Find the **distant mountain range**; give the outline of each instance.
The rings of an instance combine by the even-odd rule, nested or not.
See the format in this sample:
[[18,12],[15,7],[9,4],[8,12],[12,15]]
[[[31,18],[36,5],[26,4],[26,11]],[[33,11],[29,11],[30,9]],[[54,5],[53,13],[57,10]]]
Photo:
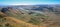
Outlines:
[[34,11],[45,12],[52,12],[60,14],[60,5],[17,5],[15,6],[0,6],[0,8],[2,8],[11,7],[11,8],[19,10],[20,8],[20,10],[29,11],[29,13],[32,9]]

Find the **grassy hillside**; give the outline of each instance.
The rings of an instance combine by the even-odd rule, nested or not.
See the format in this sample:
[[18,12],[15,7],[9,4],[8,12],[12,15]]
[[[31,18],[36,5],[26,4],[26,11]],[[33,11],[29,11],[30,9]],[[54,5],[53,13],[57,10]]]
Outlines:
[[36,27],[38,26],[28,23],[27,23],[21,20],[19,20],[15,18],[7,16],[4,16],[4,14],[0,12],[0,27]]
[[44,14],[33,12],[26,12],[25,10],[21,10],[17,8],[15,9],[11,7],[9,8],[5,8],[6,10],[5,11],[3,10],[1,11],[0,9],[0,27],[60,27],[60,21],[59,23],[60,19],[60,16],[57,15],[53,12],[47,12],[49,11],[44,12]]

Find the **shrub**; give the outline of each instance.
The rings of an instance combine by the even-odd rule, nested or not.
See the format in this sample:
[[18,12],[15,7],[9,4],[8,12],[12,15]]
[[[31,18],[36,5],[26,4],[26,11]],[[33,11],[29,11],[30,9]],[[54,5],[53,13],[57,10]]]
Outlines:
[[33,18],[32,17],[30,21],[29,19],[29,23],[34,23],[32,24],[39,25],[40,23],[41,22],[37,19]]

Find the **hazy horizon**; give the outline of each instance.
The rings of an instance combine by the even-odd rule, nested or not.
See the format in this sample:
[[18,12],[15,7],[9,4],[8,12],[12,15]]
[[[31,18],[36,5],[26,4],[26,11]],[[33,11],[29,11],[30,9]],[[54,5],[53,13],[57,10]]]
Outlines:
[[34,5],[45,4],[60,4],[60,0],[0,0],[0,5]]

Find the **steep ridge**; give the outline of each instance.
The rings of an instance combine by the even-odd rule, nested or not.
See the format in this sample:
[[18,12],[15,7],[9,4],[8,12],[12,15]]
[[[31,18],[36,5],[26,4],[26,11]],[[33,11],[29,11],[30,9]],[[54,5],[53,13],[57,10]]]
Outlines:
[[[17,9],[13,9],[12,7],[8,7],[8,10],[4,13],[7,15],[11,17],[14,17],[21,20],[28,21],[30,18],[30,16],[28,15],[29,14],[21,10]],[[3,8],[2,10],[4,11]],[[5,10],[6,10],[6,9],[5,8]]]
[[[1,13],[3,13],[3,14],[0,14],[4,16],[4,14],[7,15],[7,17],[3,17],[4,19],[8,19],[5,21],[8,22],[10,25],[14,26],[14,27],[18,25],[20,27],[21,24],[21,27],[23,27],[23,26],[28,26],[28,27],[38,27],[38,24],[40,26],[40,22],[44,22],[44,20],[46,20],[48,18],[46,16],[39,13],[34,13],[34,12],[33,13],[27,13],[28,12],[22,11],[22,10],[12,9],[12,8],[8,8],[8,10],[5,12],[4,13],[2,12]],[[41,21],[41,19],[43,20]],[[16,23],[18,23],[16,24]],[[7,8],[6,8],[7,9]],[[14,18],[13,18],[14,17]],[[20,20],[20,21],[19,21]],[[14,25],[15,25],[15,26]]]

